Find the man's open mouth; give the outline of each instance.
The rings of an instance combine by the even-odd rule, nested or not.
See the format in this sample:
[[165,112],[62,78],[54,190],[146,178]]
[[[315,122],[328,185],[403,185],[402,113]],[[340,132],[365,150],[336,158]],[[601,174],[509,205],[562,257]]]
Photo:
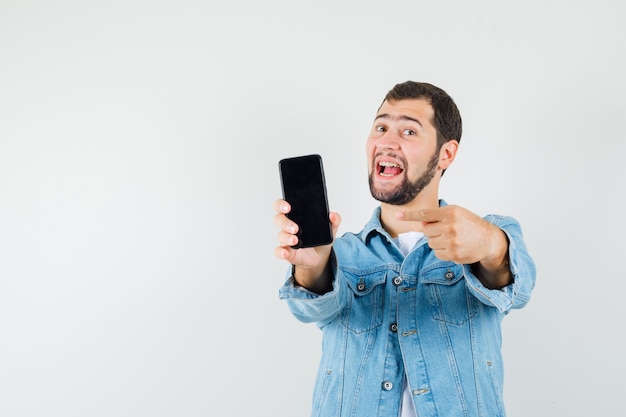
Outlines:
[[383,177],[390,177],[395,176],[400,174],[404,171],[398,164],[388,161],[378,161],[378,174]]

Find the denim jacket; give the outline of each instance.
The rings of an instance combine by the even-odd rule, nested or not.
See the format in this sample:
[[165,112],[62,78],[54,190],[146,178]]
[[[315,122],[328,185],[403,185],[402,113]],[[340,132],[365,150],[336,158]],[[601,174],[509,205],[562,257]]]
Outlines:
[[417,417],[505,417],[503,401],[503,367],[501,353],[501,320],[510,309],[523,307],[529,300],[535,281],[535,266],[527,251],[518,222],[510,217],[489,215],[484,218],[502,229],[509,238],[509,263],[515,280],[508,286],[498,290],[486,289],[473,273],[470,266],[439,260],[423,238],[405,258],[380,223],[380,206],[360,234],[347,233],[335,240],[331,260],[334,274],[333,291],[320,296],[296,285],[291,275],[279,292],[296,318],[304,322],[316,322],[323,332],[321,360],[313,395],[313,417],[394,417],[399,415],[404,381],[408,381]]

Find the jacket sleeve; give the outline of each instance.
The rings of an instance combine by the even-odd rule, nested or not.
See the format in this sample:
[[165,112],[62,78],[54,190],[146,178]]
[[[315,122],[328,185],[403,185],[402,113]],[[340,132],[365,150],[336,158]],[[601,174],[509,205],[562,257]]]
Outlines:
[[347,301],[348,292],[345,285],[341,285],[343,279],[340,272],[338,272],[336,260],[333,253],[331,257],[331,262],[334,279],[333,282],[333,289],[326,294],[320,295],[296,284],[292,272],[292,267],[288,270],[286,283],[279,289],[279,298],[287,301],[287,305],[294,316],[299,320],[306,323],[316,322],[320,325],[331,321],[338,316]]
[[535,265],[525,245],[520,225],[514,218],[495,215],[487,215],[485,219],[503,230],[507,235],[509,242],[509,264],[513,277],[513,282],[504,288],[495,290],[487,289],[473,273],[470,265],[464,265],[464,272],[469,291],[484,304],[495,307],[502,313],[506,313],[513,308],[522,308],[528,303],[536,281],[536,270]]

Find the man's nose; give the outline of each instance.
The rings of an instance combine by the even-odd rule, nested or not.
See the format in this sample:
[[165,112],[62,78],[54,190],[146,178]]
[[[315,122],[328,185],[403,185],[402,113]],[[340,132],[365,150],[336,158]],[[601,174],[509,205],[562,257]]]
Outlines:
[[378,139],[376,143],[376,147],[380,149],[392,149],[394,150],[399,149],[399,140],[398,136],[390,131],[387,131],[383,136]]

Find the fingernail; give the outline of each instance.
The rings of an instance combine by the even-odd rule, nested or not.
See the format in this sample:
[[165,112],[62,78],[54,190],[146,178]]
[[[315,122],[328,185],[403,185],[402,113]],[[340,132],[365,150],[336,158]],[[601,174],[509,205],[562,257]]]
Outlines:
[[295,233],[296,229],[295,226],[292,225],[288,227],[288,231],[291,233]]
[[283,212],[285,212],[289,209],[288,208],[287,206],[283,204],[283,205],[280,206],[280,210]]

